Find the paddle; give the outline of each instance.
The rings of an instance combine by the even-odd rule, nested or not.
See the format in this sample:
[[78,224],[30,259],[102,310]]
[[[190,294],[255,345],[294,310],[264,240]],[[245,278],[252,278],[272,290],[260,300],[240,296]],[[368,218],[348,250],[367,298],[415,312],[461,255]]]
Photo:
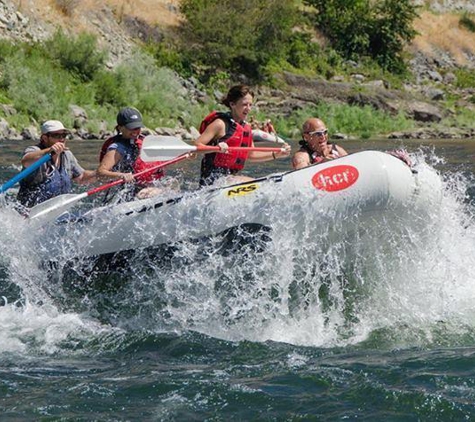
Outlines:
[[4,192],[29,175],[39,168],[42,165],[51,159],[51,154],[47,153],[38,160],[28,167],[26,168],[1,186],[0,187],[0,193]]
[[[144,139],[141,151],[141,156],[142,160],[147,162],[156,161],[162,161],[169,160],[180,154],[192,152],[202,152],[206,153],[213,152],[218,152],[222,150],[217,146],[199,145],[193,146],[188,144],[173,136],[149,135]],[[228,151],[244,151],[249,152],[256,151],[279,152],[285,151],[285,148],[254,147],[229,147]]]
[[256,142],[273,142],[281,144],[283,144],[288,143],[283,139],[276,134],[272,133],[269,133],[259,129],[253,129],[252,131],[253,141]]
[[[124,183],[124,179],[117,179],[117,180],[90,190],[80,194],[66,194],[54,197],[31,208],[28,219],[31,221],[40,220],[43,224],[55,219],[84,198],[105,190],[109,189],[114,186]],[[183,160],[189,157],[189,154],[183,154],[179,156],[153,167],[140,172],[133,175],[134,178]]]

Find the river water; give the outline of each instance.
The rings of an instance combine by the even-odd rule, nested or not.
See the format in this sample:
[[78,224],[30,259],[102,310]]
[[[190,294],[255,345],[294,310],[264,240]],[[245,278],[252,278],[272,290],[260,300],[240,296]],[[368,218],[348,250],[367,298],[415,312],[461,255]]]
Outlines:
[[[12,192],[0,205],[0,420],[47,420],[153,421],[164,420],[295,420],[454,421],[475,419],[475,188],[475,141],[432,141],[341,141],[349,153],[365,149],[386,150],[404,145],[415,160],[435,168],[444,181],[439,223],[428,234],[407,233],[407,243],[386,241],[392,236],[379,226],[379,235],[365,244],[346,245],[335,237],[330,247],[322,248],[319,239],[305,239],[305,246],[284,237],[268,248],[240,246],[225,253],[218,251],[222,244],[185,244],[157,255],[142,253],[129,256],[107,271],[97,267],[84,278],[73,278],[42,263],[28,242],[36,234],[22,231],[22,220],[12,208]],[[0,145],[0,183],[18,173],[20,155],[26,143],[6,142]],[[97,141],[70,141],[71,148],[85,168],[94,168],[101,143]],[[168,173],[189,190],[197,186],[198,160],[177,166]],[[289,169],[289,159],[247,167],[248,174],[261,175]],[[296,268],[287,251],[313,251]],[[292,289],[298,289],[302,300],[291,304]]]

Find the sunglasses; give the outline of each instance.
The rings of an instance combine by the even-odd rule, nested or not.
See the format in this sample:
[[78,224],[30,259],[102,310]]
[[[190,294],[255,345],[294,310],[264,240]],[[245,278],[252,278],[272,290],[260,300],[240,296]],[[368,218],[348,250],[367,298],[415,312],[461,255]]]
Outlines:
[[47,136],[53,139],[63,139],[67,137],[69,135],[66,133],[51,133],[47,134]]
[[323,136],[327,135],[328,131],[327,129],[323,130],[320,130],[308,132],[304,132],[307,134],[311,136],[323,137]]

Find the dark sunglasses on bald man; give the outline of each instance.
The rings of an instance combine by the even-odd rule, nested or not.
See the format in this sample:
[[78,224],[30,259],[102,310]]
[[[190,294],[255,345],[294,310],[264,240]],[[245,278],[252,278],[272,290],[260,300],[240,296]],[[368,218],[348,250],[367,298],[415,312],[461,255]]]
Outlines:
[[307,134],[311,136],[315,136],[320,137],[327,135],[328,131],[326,128],[325,130],[321,130],[305,132]]

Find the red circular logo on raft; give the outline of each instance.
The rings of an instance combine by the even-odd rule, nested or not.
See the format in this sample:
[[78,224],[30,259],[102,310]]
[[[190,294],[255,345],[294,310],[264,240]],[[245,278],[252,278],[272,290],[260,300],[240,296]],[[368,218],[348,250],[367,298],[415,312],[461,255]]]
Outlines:
[[315,174],[312,178],[312,182],[315,188],[327,191],[337,191],[345,189],[354,184],[359,179],[359,172],[355,167],[347,165],[339,165],[337,166],[329,167]]

